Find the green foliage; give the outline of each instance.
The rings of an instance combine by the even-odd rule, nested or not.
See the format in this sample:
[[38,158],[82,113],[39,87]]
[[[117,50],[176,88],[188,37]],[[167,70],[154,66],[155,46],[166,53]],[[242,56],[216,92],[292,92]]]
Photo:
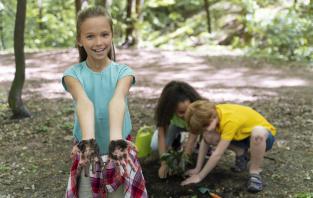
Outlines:
[[143,14],[144,21],[139,24],[138,27],[141,31],[141,35],[143,42],[143,46],[153,46],[168,49],[176,49],[181,50],[191,48],[198,45],[211,42],[211,39],[207,32],[207,29],[205,21],[206,14],[203,8],[203,1],[158,1],[157,0],[146,3]]
[[72,130],[74,126],[73,127],[73,123],[70,121],[66,121],[68,122],[65,122],[60,125],[60,129],[63,130],[68,131]]
[[155,8],[160,6],[165,7],[170,5],[174,5],[175,4],[175,0],[150,0],[152,1],[148,1],[148,5],[149,7],[153,7]]
[[183,175],[186,170],[186,166],[189,164],[191,164],[190,158],[187,154],[186,156],[182,151],[169,150],[167,153],[162,154],[161,158],[159,158],[163,161],[165,161],[168,167],[169,171],[171,175],[176,175],[180,176]]
[[291,60],[313,60],[313,40],[311,39],[313,35],[313,28],[312,23],[313,15],[308,15],[302,16],[302,13],[292,8],[278,10],[276,14],[270,15],[263,15],[264,18],[261,20],[256,18],[252,18],[248,23],[248,31],[254,36],[251,40],[250,45],[252,48],[251,52],[253,55],[258,54],[277,57],[282,59]]
[[16,3],[16,1],[2,0],[0,0],[1,5],[2,3],[2,8],[0,11],[0,34],[1,40],[0,45],[0,49],[13,48],[13,40],[14,28],[15,20],[14,22],[15,17]]
[[[179,50],[191,49],[203,45],[213,45],[222,41],[226,38],[226,44],[232,43],[233,48],[246,48],[250,55],[273,57],[288,60],[302,60],[313,61],[313,5],[306,5],[300,0],[295,5],[295,1],[275,0],[209,0],[210,6],[212,34],[207,32],[207,19],[203,0],[150,0],[144,2],[140,18],[134,13],[130,20],[126,15],[126,1],[113,1],[109,9],[113,17],[114,29],[114,43],[118,44],[124,41],[126,26],[130,21],[135,24],[135,33],[140,47],[155,47]],[[38,0],[28,0],[25,36],[25,47],[30,49],[72,47],[75,43],[75,24],[76,20],[74,0],[67,1],[59,0],[42,0],[42,17],[39,16]],[[13,48],[13,37],[15,18],[16,1],[0,0],[0,50]],[[90,6],[95,4],[95,0],[89,2]]]
[[300,193],[296,195],[295,194],[295,198],[313,198],[313,192],[309,193],[310,192],[306,193]]
[[11,167],[9,165],[5,164],[2,162],[0,164],[0,173],[7,173],[5,172],[11,171]]
[[[37,0],[28,0],[27,3],[26,26],[25,27],[25,47],[33,49],[40,48],[44,48],[65,47],[74,46],[75,40],[75,10],[74,1],[52,0],[42,1],[42,18],[39,17],[39,9]],[[16,1],[4,0],[6,1],[1,1],[5,7],[2,11],[2,25],[6,28],[2,36],[5,42],[4,46],[2,46],[3,49],[8,48],[13,48],[13,43],[14,27],[15,21],[16,5]]]
[[[39,8],[35,1],[29,1],[27,16],[27,21],[25,33],[25,43],[26,47],[33,48],[42,48],[46,47],[50,48],[57,47],[65,47],[74,46],[75,42],[75,9],[73,1],[51,0],[49,1],[43,1],[42,10],[42,18],[39,17]],[[28,9],[30,8],[37,8],[35,9]]]
[[201,187],[197,189],[203,194],[210,193],[211,190],[209,188],[205,187]]

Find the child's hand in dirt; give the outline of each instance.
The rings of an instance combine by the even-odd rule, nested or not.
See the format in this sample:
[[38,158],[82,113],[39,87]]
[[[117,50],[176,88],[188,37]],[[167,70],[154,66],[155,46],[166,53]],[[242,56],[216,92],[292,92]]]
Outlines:
[[188,176],[192,176],[197,174],[201,171],[199,169],[195,168],[193,169],[191,169],[185,172],[185,175]]
[[185,153],[182,153],[179,163],[179,166],[183,174],[186,170],[186,166],[189,164],[191,164],[191,156]]
[[128,147],[129,148],[130,146],[130,149],[136,149],[133,143],[129,141],[121,139],[117,140],[113,140],[110,142],[109,149],[109,160],[111,160],[118,166],[122,166],[125,172],[126,172],[126,166],[128,163],[135,172],[137,169],[129,155]]
[[181,183],[182,186],[190,184],[198,183],[202,180],[199,175],[200,174],[196,174],[194,175],[193,175],[188,178],[182,182]]
[[92,172],[94,173],[95,171],[95,167],[97,163],[101,166],[100,167],[103,165],[99,151],[99,149],[95,140],[96,139],[92,139],[88,140],[83,140],[79,143],[77,147],[78,147],[80,151],[80,155],[79,168],[80,170],[84,169],[85,173],[85,176],[89,176],[89,167],[91,164],[92,168]]
[[166,163],[162,161],[161,164],[161,165],[158,171],[159,178],[163,179],[167,178],[169,171],[169,169]]

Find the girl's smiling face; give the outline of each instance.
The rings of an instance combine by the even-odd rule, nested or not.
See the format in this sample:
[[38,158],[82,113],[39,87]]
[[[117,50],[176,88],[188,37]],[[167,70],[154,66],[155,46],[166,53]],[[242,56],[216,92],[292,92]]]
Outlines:
[[112,30],[110,26],[109,21],[106,17],[102,16],[99,16],[95,17],[88,18],[81,24],[80,29],[80,33],[78,41],[78,45],[83,46],[88,56],[88,58],[87,59],[93,62],[102,61],[106,59],[111,48],[113,35],[112,34]]

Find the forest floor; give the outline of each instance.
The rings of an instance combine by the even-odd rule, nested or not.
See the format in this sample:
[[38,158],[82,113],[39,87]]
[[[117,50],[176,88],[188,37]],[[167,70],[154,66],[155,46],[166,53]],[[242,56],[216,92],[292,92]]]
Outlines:
[[[164,180],[158,179],[157,172],[159,165],[157,160],[142,160],[143,170],[149,195],[156,198],[171,197],[209,197],[199,191],[200,187],[207,188],[225,198],[242,197],[301,197],[305,193],[313,192],[313,137],[312,133],[313,123],[313,71],[310,67],[295,63],[265,61],[232,54],[210,54],[210,52],[180,52],[152,50],[118,50],[118,62],[127,64],[135,70],[137,82],[136,86],[132,87],[129,99],[129,104],[133,122],[133,136],[143,124],[153,125],[153,114],[155,105],[163,86],[171,80],[181,80],[189,82],[205,97],[216,102],[234,102],[251,106],[263,114],[278,130],[275,144],[272,150],[267,153],[262,174],[266,185],[264,191],[253,195],[245,191],[248,173],[234,173],[229,170],[234,161],[234,155],[228,151],[214,170],[199,184],[181,187],[182,178],[174,177]],[[15,72],[14,63],[14,56],[10,54],[0,55],[0,198],[23,197],[63,197],[67,182],[70,164],[69,154],[71,147],[71,131],[73,124],[73,110],[72,101],[69,95],[63,91],[61,84],[62,73],[70,65],[76,62],[77,56],[76,50],[71,49],[36,53],[30,53],[26,55],[26,80],[23,93],[23,101],[32,114],[31,118],[20,120],[10,120],[11,113],[7,104],[8,91]]]

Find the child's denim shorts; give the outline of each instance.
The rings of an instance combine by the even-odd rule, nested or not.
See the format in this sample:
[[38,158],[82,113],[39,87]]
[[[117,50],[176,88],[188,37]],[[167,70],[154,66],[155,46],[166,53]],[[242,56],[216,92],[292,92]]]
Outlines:
[[[245,149],[245,150],[250,148],[250,137],[247,138],[239,141],[231,141],[231,144],[238,147]],[[269,133],[268,131],[268,136],[266,142],[266,151],[270,150],[272,148],[274,141],[275,143],[275,138],[270,131]]]

